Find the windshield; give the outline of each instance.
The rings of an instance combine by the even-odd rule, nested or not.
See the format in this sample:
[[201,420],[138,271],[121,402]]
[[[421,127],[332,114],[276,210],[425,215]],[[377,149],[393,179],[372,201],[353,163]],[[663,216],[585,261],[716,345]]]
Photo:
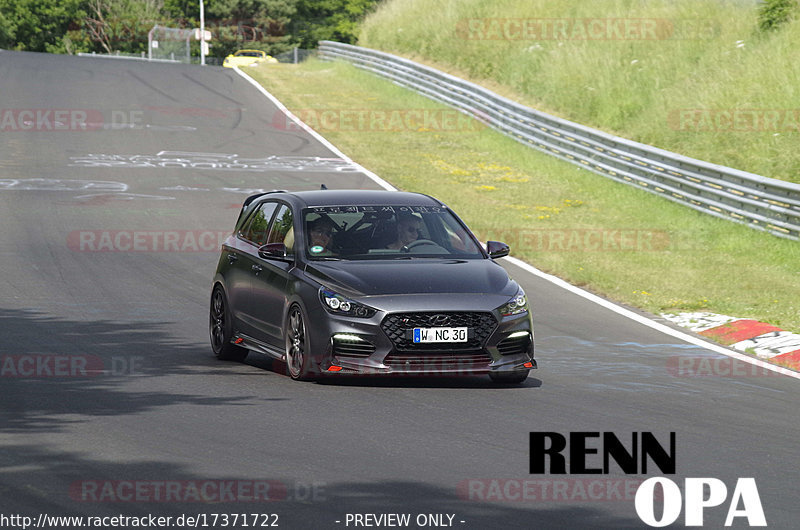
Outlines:
[[434,258],[482,259],[484,255],[471,234],[448,209],[441,207],[419,206],[343,206],[309,208],[304,211],[304,230],[307,253],[310,259],[341,259],[358,260]]

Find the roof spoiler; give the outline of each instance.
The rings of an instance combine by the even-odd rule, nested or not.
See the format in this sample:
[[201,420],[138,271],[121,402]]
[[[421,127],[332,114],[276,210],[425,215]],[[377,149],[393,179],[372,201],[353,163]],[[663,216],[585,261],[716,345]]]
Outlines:
[[286,193],[288,190],[270,190],[272,191],[258,193],[253,195],[248,196],[245,200],[243,204],[243,209],[250,205],[256,199],[265,195],[275,193]]

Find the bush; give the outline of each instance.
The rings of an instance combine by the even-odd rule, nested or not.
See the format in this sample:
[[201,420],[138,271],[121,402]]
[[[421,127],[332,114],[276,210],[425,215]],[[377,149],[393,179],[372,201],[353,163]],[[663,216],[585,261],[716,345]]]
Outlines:
[[770,31],[776,29],[790,20],[797,11],[798,7],[797,0],[765,0],[759,11],[759,29],[762,31]]

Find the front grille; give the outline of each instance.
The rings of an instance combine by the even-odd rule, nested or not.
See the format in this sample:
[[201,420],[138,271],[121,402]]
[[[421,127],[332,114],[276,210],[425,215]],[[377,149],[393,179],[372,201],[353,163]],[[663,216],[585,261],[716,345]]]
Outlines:
[[492,361],[491,357],[486,353],[482,352],[468,353],[459,353],[446,355],[438,354],[421,354],[397,352],[388,355],[384,361],[384,365],[397,369],[402,369],[410,371],[432,371],[466,369],[487,368]]
[[[482,350],[486,341],[497,326],[497,321],[491,313],[477,312],[421,312],[419,313],[399,313],[387,315],[381,323],[381,328],[391,340],[397,351],[411,351],[415,352],[428,351],[449,351]],[[461,343],[426,343],[414,344],[413,339],[413,328],[420,328],[443,327],[469,327],[468,341]]]
[[374,345],[364,340],[356,340],[337,338],[333,338],[333,355],[342,358],[364,358],[374,353],[376,349]]
[[528,352],[530,348],[530,335],[526,335],[512,338],[507,338],[500,342],[497,347],[501,355],[508,355],[523,354]]

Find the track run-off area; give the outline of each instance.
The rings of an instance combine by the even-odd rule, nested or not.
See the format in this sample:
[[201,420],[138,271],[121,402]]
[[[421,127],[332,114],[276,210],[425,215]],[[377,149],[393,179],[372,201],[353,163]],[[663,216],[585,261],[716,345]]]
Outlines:
[[[674,432],[676,471],[668,477],[683,489],[685,478],[717,478],[727,486],[727,501],[704,511],[706,527],[723,527],[738,478],[754,478],[768,526],[793,529],[800,516],[796,490],[800,417],[797,379],[749,364],[732,368],[735,359],[642,322],[504,259],[502,263],[528,294],[534,313],[538,370],[521,386],[495,386],[487,378],[346,378],[318,383],[293,382],[278,364],[252,353],[242,365],[215,360],[208,341],[208,303],[221,240],[231,231],[244,198],[258,190],[339,188],[380,189],[380,183],[306,130],[274,127],[281,108],[236,72],[222,68],[0,51],[0,261],[2,268],[0,307],[0,490],[2,515],[110,517],[185,517],[199,517],[197,527],[223,527],[222,515],[241,517],[233,527],[338,528],[391,525],[390,514],[409,515],[407,527],[508,528],[646,528],[633,505],[636,488],[645,478],[664,475],[651,462],[646,474],[626,474],[612,461],[608,474],[531,474],[530,432],[613,433],[628,445],[635,433],[650,433],[667,448]],[[690,364],[716,367],[700,378],[677,369]],[[600,452],[586,459],[602,468],[602,436],[589,441]],[[735,517],[733,527],[747,527],[747,517]]]

